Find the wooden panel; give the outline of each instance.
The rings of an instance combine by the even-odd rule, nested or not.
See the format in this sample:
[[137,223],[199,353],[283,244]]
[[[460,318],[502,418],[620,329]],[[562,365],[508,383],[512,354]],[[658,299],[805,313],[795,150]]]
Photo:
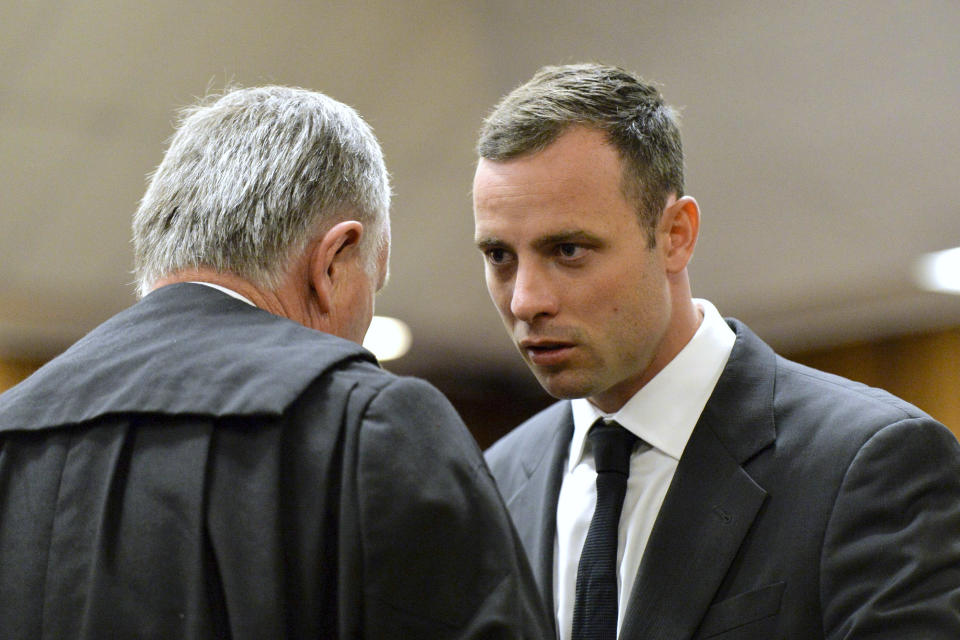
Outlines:
[[13,386],[28,376],[41,366],[42,362],[19,360],[6,360],[0,359],[0,392],[4,391]]
[[960,438],[960,328],[935,333],[889,339],[875,342],[849,345],[817,351],[794,354],[790,358],[808,365],[887,390],[919,407],[946,425]]

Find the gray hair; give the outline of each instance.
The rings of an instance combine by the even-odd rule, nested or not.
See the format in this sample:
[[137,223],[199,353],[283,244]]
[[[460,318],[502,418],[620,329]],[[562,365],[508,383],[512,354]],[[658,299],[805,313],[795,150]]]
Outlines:
[[133,221],[135,272],[141,297],[157,279],[184,269],[206,267],[239,276],[270,291],[280,285],[290,265],[311,238],[345,219],[356,219],[365,226],[361,245],[368,274],[374,275],[379,254],[388,249],[390,188],[382,151],[371,129],[352,108],[320,93],[297,88],[270,86],[233,90],[184,109],[165,156],[153,174]]
[[684,162],[677,112],[665,102],[657,89],[634,74],[617,67],[589,63],[543,67],[527,82],[506,95],[494,108],[482,125],[477,146],[479,156],[488,160],[502,161],[543,150],[572,126],[586,126],[605,132],[609,142],[618,152],[624,164],[622,187],[625,198],[636,203],[640,223],[647,232],[650,245],[655,244],[655,230],[668,195],[683,196]]

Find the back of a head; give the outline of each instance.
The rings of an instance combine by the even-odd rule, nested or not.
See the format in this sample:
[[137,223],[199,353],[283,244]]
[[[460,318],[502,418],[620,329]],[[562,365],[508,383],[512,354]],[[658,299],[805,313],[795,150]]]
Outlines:
[[479,157],[495,161],[503,161],[543,150],[572,126],[584,126],[604,131],[624,161],[624,191],[637,205],[638,217],[653,239],[653,230],[669,194],[683,195],[683,152],[676,110],[665,103],[657,88],[620,67],[588,63],[543,67],[527,82],[507,94],[494,108],[481,127],[477,148]]
[[158,278],[184,270],[204,267],[235,275],[270,290],[280,283],[291,259],[303,250],[311,236],[350,216],[365,225],[364,241],[369,273],[373,273],[379,248],[389,241],[389,181],[381,149],[371,129],[352,108],[317,92],[291,87],[270,86],[234,90],[186,109],[163,160],[154,173],[133,221],[135,271],[142,296]]

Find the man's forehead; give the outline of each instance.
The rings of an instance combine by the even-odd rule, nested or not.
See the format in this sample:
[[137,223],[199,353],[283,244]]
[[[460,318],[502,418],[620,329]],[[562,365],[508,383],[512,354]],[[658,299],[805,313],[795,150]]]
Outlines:
[[622,197],[621,180],[622,174],[618,165],[595,163],[569,162],[560,164],[547,161],[538,163],[534,157],[503,162],[486,161],[478,166],[473,185],[473,202],[476,210],[501,207],[508,208],[536,205],[540,201],[574,200],[618,198]]
[[597,176],[584,173],[558,173],[547,171],[532,171],[525,167],[497,166],[478,175],[474,183],[473,196],[474,214],[478,223],[486,217],[492,223],[499,218],[518,216],[524,218],[546,211],[558,213],[565,209],[570,210],[578,206],[584,207],[610,196],[620,196],[617,186],[610,187],[598,181]]
[[478,192],[509,193],[511,189],[538,188],[555,186],[560,184],[586,182],[594,179],[596,171],[587,166],[578,167],[573,163],[568,163],[560,172],[555,163],[540,160],[539,153],[533,156],[503,161],[481,160],[475,173],[473,186],[474,196],[478,195]]

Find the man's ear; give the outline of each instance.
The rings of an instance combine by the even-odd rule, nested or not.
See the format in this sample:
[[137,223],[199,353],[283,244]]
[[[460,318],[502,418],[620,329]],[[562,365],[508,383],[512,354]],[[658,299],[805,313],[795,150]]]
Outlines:
[[693,255],[699,232],[700,217],[699,206],[693,197],[685,196],[678,199],[671,198],[664,210],[658,229],[658,242],[664,243],[662,248],[668,273],[679,273],[685,269]]
[[354,220],[348,220],[336,224],[314,243],[309,259],[309,271],[310,285],[316,294],[321,312],[330,313],[333,308],[338,284],[349,261],[358,259],[358,246],[363,234],[363,224]]

